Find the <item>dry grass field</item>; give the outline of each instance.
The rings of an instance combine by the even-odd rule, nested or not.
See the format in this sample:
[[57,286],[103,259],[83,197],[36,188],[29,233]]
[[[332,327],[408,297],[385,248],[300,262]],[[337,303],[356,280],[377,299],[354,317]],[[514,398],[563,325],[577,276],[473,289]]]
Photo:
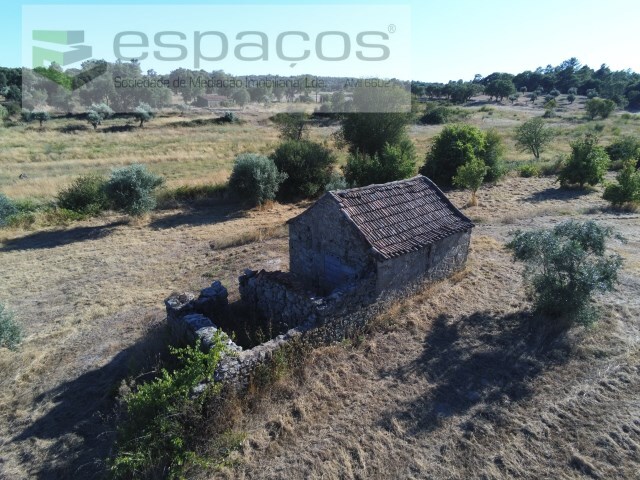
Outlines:
[[[283,378],[255,409],[238,416],[236,427],[247,435],[240,452],[233,453],[233,464],[213,476],[225,478],[640,478],[640,214],[609,211],[599,189],[587,192],[560,191],[552,178],[523,179],[513,175],[479,192],[480,206],[464,210],[477,224],[467,270],[396,305],[380,318],[362,340],[316,350],[308,360],[305,378]],[[0,295],[25,328],[25,340],[17,352],[0,349],[0,479],[101,478],[113,437],[113,403],[122,379],[153,367],[163,346],[163,300],[173,291],[196,290],[219,278],[233,291],[243,268],[288,269],[285,221],[303,210],[307,205],[278,205],[247,211],[231,204],[158,212],[138,221],[110,215],[55,228],[32,230],[0,230]],[[131,133],[58,132],[69,120],[51,120],[43,132],[29,126],[0,130],[0,190],[12,197],[50,199],[77,174],[138,162],[167,177],[170,186],[220,182],[227,179],[235,154],[247,151],[269,152],[277,142],[277,131],[267,120],[270,113],[259,109],[242,114],[243,125],[178,128],[170,124],[184,119],[162,117]],[[602,320],[592,329],[578,329],[548,346],[533,337],[519,270],[503,246],[511,230],[553,225],[568,218],[598,220],[626,236],[629,243],[614,242],[613,247],[625,260],[618,290],[601,303]],[[553,122],[564,132],[544,156],[546,161],[568,151],[568,142],[583,131],[597,128],[605,143],[623,134],[639,134],[640,122],[616,116],[604,122],[584,122],[575,106],[567,106]],[[512,127],[540,110],[526,105],[505,106],[482,112],[474,106],[468,121],[484,128],[496,128],[506,137],[508,162],[521,163],[530,159],[513,148]],[[414,126],[410,132],[422,156],[441,127]],[[334,127],[312,129],[312,138],[327,141]],[[451,192],[452,201],[462,208],[468,200],[468,192]]]

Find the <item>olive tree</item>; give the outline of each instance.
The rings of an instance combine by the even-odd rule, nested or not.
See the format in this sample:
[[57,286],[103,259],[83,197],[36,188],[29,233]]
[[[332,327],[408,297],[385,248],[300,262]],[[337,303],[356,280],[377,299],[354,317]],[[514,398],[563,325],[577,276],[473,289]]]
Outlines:
[[548,127],[545,123],[543,119],[539,117],[535,117],[525,122],[517,128],[515,132],[516,146],[520,151],[530,151],[534,156],[538,161],[541,153],[551,142],[556,135],[555,131]]
[[596,320],[596,312],[592,305],[592,298],[595,293],[612,291],[617,281],[617,274],[623,260],[617,255],[606,253],[607,241],[613,235],[613,231],[592,221],[582,223],[569,221],[559,225],[552,229],[542,229],[525,232],[517,231],[507,246],[513,253],[513,259],[525,263],[525,268],[523,274],[528,293],[533,302],[534,311],[540,315],[544,327],[553,331],[562,331],[577,323],[587,324]]

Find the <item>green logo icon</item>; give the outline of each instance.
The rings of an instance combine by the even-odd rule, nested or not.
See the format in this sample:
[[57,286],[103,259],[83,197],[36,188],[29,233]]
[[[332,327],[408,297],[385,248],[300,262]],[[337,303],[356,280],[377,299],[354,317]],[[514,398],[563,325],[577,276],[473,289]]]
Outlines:
[[84,39],[84,31],[40,30],[34,30],[31,37],[35,41],[69,47],[66,51],[60,51],[60,49],[46,48],[38,46],[32,46],[32,64],[35,72],[69,90],[75,90],[106,72],[106,66],[105,62],[100,62],[94,67],[75,76],[64,73],[54,69],[46,68],[46,62],[55,63],[60,66],[66,66],[92,58],[92,47],[88,45],[83,45]]

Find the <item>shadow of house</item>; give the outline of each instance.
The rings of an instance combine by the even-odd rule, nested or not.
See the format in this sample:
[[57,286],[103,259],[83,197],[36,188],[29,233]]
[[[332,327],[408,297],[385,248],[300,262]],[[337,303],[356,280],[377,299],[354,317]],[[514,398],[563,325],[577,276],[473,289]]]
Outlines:
[[383,375],[393,375],[408,381],[413,377],[426,377],[428,385],[423,395],[399,406],[397,410],[389,412],[382,419],[383,425],[389,425],[393,419],[409,424],[407,434],[416,435],[437,429],[442,419],[467,413],[473,409],[480,408],[480,413],[489,414],[492,407],[505,401],[514,402],[528,397],[531,393],[530,381],[552,365],[566,362],[570,348],[565,337],[561,337],[552,342],[546,342],[532,326],[531,319],[528,313],[522,313],[500,316],[485,312],[481,312],[453,321],[445,316],[438,316],[424,342],[424,351],[414,362],[395,371],[383,372]]
[[115,228],[126,224],[128,222],[122,221],[116,221],[104,225],[92,227],[77,227],[69,229],[37,232],[22,237],[4,241],[3,246],[0,251],[25,250],[33,250],[54,248],[79,242],[103,238],[111,234]]
[[53,444],[48,448],[46,461],[39,462],[40,470],[28,472],[31,477],[43,480],[56,479],[105,479],[106,469],[105,459],[109,456],[115,438],[114,409],[118,383],[132,373],[132,365],[141,368],[149,362],[149,358],[166,349],[167,333],[163,323],[156,323],[149,333],[135,344],[114,356],[108,363],[101,367],[82,374],[76,378],[38,396],[35,400],[36,404],[54,401],[55,405],[45,415],[29,425],[12,439],[12,442],[26,442],[22,448],[26,463],[28,460],[30,444],[37,439],[54,440]]

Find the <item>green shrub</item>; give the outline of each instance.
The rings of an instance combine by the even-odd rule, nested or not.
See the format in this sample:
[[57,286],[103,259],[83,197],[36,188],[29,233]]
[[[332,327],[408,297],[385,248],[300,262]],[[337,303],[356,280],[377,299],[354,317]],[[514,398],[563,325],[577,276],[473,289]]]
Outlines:
[[565,164],[558,177],[558,180],[563,187],[573,184],[577,184],[583,187],[586,183],[593,186],[602,182],[610,163],[609,157],[603,147],[597,145],[598,141],[597,137],[593,135],[587,135],[583,138],[576,141],[571,144],[572,152]]
[[15,203],[5,195],[2,193],[0,193],[0,227],[4,226],[8,224],[10,218],[18,213],[18,209]]
[[[474,158],[481,158],[484,162],[487,145],[486,135],[476,127],[463,124],[454,124],[444,128],[440,134],[436,137],[430,150],[427,154],[426,161],[419,172],[428,177],[440,186],[451,186],[453,177],[456,173],[458,168]],[[495,159],[491,161],[495,163]]]
[[229,182],[229,187],[239,198],[248,199],[254,204],[261,204],[269,200],[274,200],[281,184],[285,181],[287,177],[286,173],[279,172],[275,164],[272,160],[265,156],[257,154],[241,154],[236,158],[231,176]]
[[420,123],[427,125],[439,125],[447,123],[451,120],[454,115],[454,113],[452,109],[446,106],[433,103],[430,103],[426,106],[424,115],[420,119]]
[[519,151],[532,153],[536,160],[539,160],[541,152],[550,144],[557,133],[546,125],[542,118],[536,117],[525,122],[515,129],[516,146]]
[[630,136],[625,136],[606,147],[606,150],[612,162],[619,161],[625,162],[628,160],[640,160],[640,141],[638,138]]
[[412,177],[415,173],[415,147],[410,140],[406,139],[395,145],[386,144],[381,153],[371,155],[359,153],[351,154],[343,168],[346,181],[351,185],[358,186],[364,186],[374,184],[380,184]]
[[628,160],[625,164],[623,169],[617,174],[617,183],[607,185],[603,194],[603,198],[611,203],[615,206],[621,206],[628,203],[631,204],[640,202],[640,170],[636,170],[635,160]]
[[588,324],[596,319],[595,311],[591,304],[593,293],[611,291],[617,281],[617,273],[622,263],[621,257],[614,255],[605,255],[606,242],[613,234],[611,229],[603,227],[592,221],[583,223],[570,221],[560,224],[551,230],[517,231],[507,247],[513,251],[514,259],[525,263],[524,278],[536,312],[543,315],[544,326],[552,331],[563,330],[577,323]]
[[4,106],[0,105],[0,126],[3,124],[4,120],[8,118],[9,117],[9,113],[7,109]]
[[313,197],[322,192],[329,181],[333,167],[337,162],[335,155],[327,148],[320,144],[303,140],[289,140],[279,144],[271,158],[279,171],[284,173],[288,176],[281,185],[277,193],[278,200],[292,200]]
[[160,177],[147,171],[145,166],[139,164],[135,164],[130,166],[113,170],[110,177],[105,186],[104,190],[110,205],[115,210],[120,211],[131,215],[138,216],[150,211],[156,206],[156,200],[153,193],[156,188],[163,184],[164,180]]
[[617,104],[611,100],[607,99],[595,98],[590,98],[585,104],[586,111],[588,118],[593,119],[599,116],[604,119],[608,118],[615,109]]
[[12,313],[8,310],[6,308],[4,304],[0,303],[0,347],[8,348],[12,350],[16,349],[20,342],[22,337],[22,328],[15,320]]
[[494,182],[500,179],[506,174],[507,170],[503,160],[504,154],[506,150],[501,136],[496,129],[491,129],[484,132],[485,138],[485,149],[481,158],[487,167],[487,171],[483,181],[488,182]]
[[[224,458],[226,451],[219,452],[217,458],[203,455],[206,445],[212,440],[204,438],[207,431],[207,404],[219,396],[221,384],[213,381],[213,375],[225,349],[223,336],[218,331],[214,338],[213,345],[209,353],[203,353],[198,346],[170,350],[177,358],[180,366],[171,372],[164,368],[155,380],[140,385],[132,392],[124,396],[125,417],[119,426],[116,444],[116,455],[110,462],[110,471],[115,479],[164,478],[175,479],[182,478],[191,468],[213,466]],[[207,381],[204,391],[194,395],[194,388]]]
[[538,177],[542,174],[539,166],[531,164],[527,164],[519,167],[519,176],[525,178]]
[[105,189],[106,182],[104,178],[93,174],[78,177],[69,187],[61,191],[57,197],[58,204],[61,208],[79,213],[85,215],[95,215],[108,208],[108,201]]

